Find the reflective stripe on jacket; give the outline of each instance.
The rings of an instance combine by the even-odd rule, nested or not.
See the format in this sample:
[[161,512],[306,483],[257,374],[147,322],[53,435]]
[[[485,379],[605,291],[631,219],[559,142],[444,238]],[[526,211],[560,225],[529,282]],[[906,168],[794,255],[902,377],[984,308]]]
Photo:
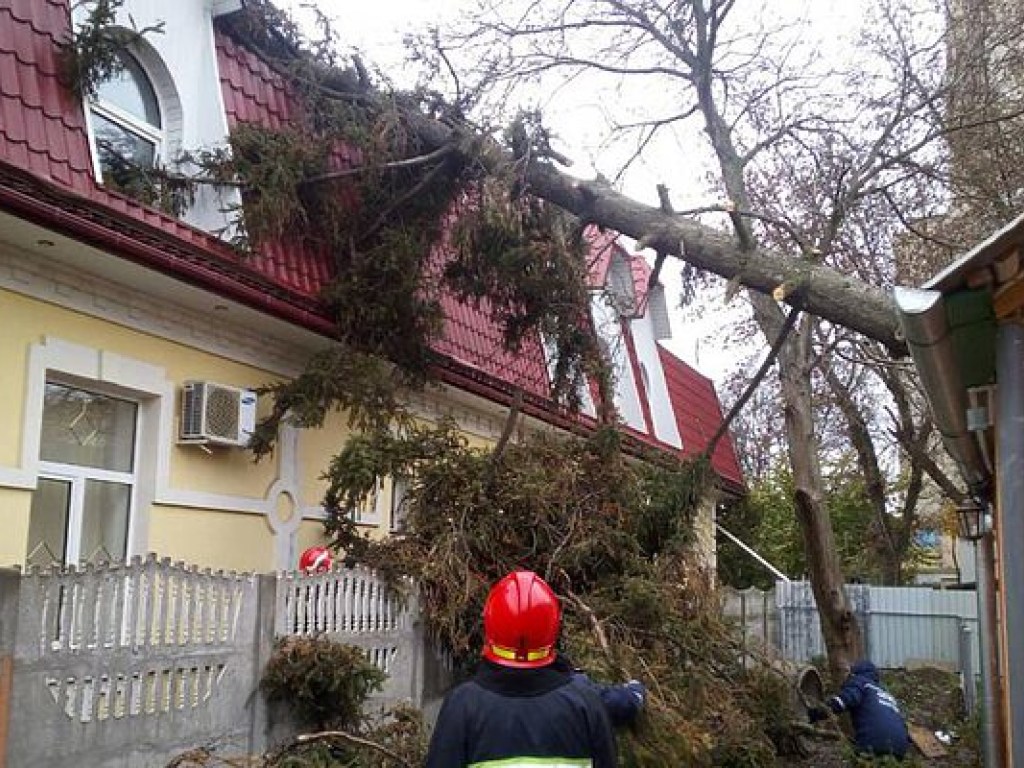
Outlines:
[[571,666],[560,658],[550,665],[535,669],[511,669],[483,659],[474,678],[454,689],[445,700],[434,729],[425,768],[616,768],[616,754],[613,730],[600,697],[591,686],[573,683]]

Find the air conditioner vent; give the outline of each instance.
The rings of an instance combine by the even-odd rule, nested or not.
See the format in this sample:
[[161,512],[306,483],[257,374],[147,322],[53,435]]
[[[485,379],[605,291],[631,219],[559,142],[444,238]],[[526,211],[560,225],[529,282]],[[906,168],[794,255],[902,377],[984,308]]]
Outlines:
[[245,446],[255,426],[256,404],[256,394],[251,391],[203,381],[186,381],[183,388],[181,422],[179,437],[181,442],[191,443]]
[[206,416],[206,432],[212,436],[235,439],[239,431],[240,402],[238,392],[218,387],[211,387],[208,392],[205,412]]

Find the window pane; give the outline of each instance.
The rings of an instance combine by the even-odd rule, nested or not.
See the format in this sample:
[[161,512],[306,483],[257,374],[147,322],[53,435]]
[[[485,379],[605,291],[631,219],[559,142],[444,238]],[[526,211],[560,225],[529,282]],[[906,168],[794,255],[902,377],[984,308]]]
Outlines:
[[155,164],[155,144],[141,137],[119,124],[112,121],[93,111],[92,116],[97,149],[104,174],[122,172],[131,167],[150,168]]
[[69,482],[44,478],[40,478],[31,500],[28,548],[25,565],[48,566],[52,564],[62,564],[65,558],[71,486]]
[[142,121],[156,127],[161,127],[161,119],[156,95],[148,77],[135,59],[125,53],[118,53],[122,68],[109,79],[99,85],[97,91],[97,98],[102,102],[106,102],[116,106]]
[[408,492],[409,482],[408,478],[401,476],[395,476],[392,482],[391,512],[390,527],[391,531],[397,532],[403,529],[407,514],[406,497]]
[[127,472],[132,472],[137,407],[135,403],[48,382],[45,392],[40,456],[42,460]]
[[121,562],[125,561],[131,489],[131,485],[91,480],[86,480],[82,532],[79,558],[81,562]]

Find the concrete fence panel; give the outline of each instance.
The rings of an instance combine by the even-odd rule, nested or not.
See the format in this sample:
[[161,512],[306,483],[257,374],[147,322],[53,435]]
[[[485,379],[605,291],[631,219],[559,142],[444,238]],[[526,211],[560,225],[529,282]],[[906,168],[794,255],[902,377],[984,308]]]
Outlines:
[[291,573],[256,575],[204,571],[152,557],[123,564],[0,572],[0,768],[76,768],[87,765],[108,768],[159,768],[183,752],[203,746],[228,756],[257,754],[295,733],[286,713],[272,716],[258,686],[276,638],[289,635],[320,635],[364,649],[369,659],[389,675],[384,691],[369,706],[378,710],[402,699],[427,708],[435,704],[447,680],[420,628],[414,590],[391,590],[369,571],[350,568],[312,576]]
[[278,636],[303,635],[322,635],[336,641],[362,648],[370,661],[389,675],[383,690],[373,698],[376,704],[386,706],[401,700],[409,701],[418,706],[422,705],[425,694],[423,688],[424,666],[430,653],[417,620],[419,613],[412,585],[407,583],[396,589],[385,584],[370,570],[355,568],[310,575],[292,572],[279,575],[276,610]]
[[204,572],[152,558],[121,565],[46,571],[32,569],[19,579],[7,761],[10,768],[44,765],[53,768],[87,765],[118,767],[161,765],[178,752],[206,743],[216,743],[232,751],[245,752],[250,748],[248,718],[238,705],[251,699],[258,676],[252,651],[255,626],[256,586],[254,576]]

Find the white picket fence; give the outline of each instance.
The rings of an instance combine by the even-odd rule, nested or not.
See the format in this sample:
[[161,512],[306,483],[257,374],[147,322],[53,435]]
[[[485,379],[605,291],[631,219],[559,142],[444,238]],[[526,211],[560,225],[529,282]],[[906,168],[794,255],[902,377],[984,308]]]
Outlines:
[[[882,668],[897,668],[920,662],[939,664],[958,671],[979,669],[980,645],[977,628],[977,604],[974,590],[939,590],[926,587],[883,587],[863,585],[846,585],[845,592],[864,633],[867,656]],[[764,591],[752,588],[740,592],[727,587],[722,589],[723,614],[736,622],[746,642],[762,646],[795,663],[806,663],[826,653],[816,606],[809,582],[780,582],[771,590]]]
[[411,585],[405,584],[404,594],[381,583],[371,571],[361,568],[355,568],[311,575],[292,572],[279,574],[275,615],[277,636],[298,635],[323,635],[364,649],[369,659],[391,677],[390,686],[403,686],[413,660],[403,656],[403,639],[412,630],[415,607]]

